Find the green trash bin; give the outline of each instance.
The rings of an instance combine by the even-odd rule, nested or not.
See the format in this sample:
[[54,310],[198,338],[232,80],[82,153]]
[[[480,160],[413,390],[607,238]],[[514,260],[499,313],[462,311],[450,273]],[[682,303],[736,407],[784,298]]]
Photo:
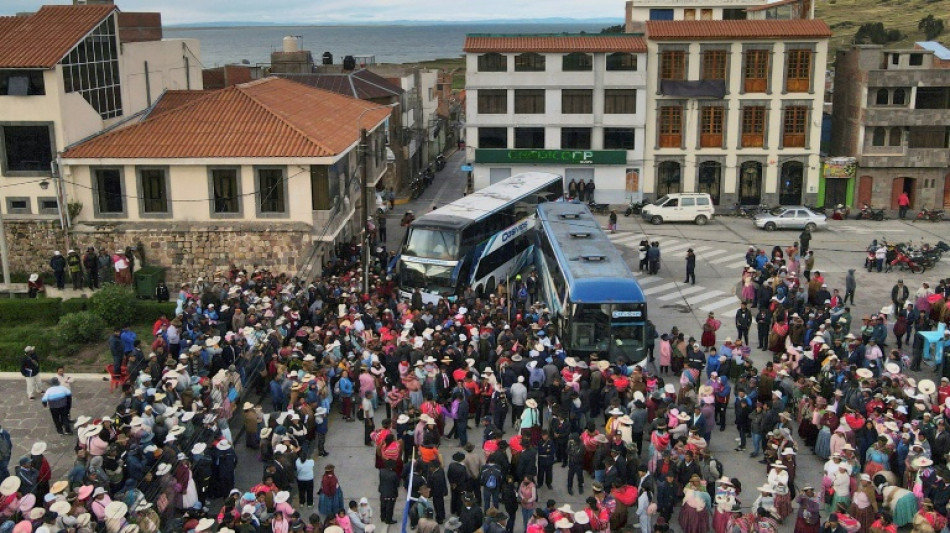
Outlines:
[[146,266],[135,272],[133,276],[135,293],[138,298],[143,299],[150,299],[154,298],[156,288],[159,282],[165,281],[165,269],[160,267],[154,267]]

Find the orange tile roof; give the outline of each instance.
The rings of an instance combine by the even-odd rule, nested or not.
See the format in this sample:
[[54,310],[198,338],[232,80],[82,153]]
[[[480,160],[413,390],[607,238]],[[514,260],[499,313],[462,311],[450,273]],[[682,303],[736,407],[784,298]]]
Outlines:
[[191,103],[214,92],[213,90],[169,90],[162,94],[160,98],[154,105],[149,113],[149,117],[172,110]]
[[52,68],[82,39],[117,8],[113,5],[53,5],[42,7],[32,15],[20,17],[5,17],[0,20],[0,68]]
[[64,158],[155,158],[314,157],[334,156],[341,153],[359,140],[358,126],[369,129],[386,119],[392,109],[276,77],[271,77],[212,92],[180,106],[157,114],[153,113],[139,123],[105,133],[68,149],[64,154]]
[[464,52],[475,53],[496,52],[500,53],[531,52],[541,53],[598,52],[646,52],[646,46],[643,38],[637,35],[621,34],[593,35],[563,35],[499,34],[495,35],[483,34],[468,34],[463,47]]
[[703,40],[766,39],[829,38],[832,32],[824,21],[816,19],[796,19],[792,20],[747,20],[679,21],[646,21],[646,37],[651,40]]

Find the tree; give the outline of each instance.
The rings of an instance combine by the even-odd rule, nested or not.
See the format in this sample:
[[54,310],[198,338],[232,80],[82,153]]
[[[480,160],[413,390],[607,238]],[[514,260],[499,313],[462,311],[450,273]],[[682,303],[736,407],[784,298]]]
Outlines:
[[942,19],[935,18],[931,13],[919,21],[918,25],[918,29],[924,32],[927,40],[932,40],[939,36],[944,31],[944,23]]
[[607,27],[601,29],[600,34],[608,34],[623,33],[625,28],[624,29],[624,25],[615,25]]

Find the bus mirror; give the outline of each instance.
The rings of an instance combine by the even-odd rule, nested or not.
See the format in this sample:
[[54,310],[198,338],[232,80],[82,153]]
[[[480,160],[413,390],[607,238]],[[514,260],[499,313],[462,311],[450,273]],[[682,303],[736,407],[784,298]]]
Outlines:
[[581,215],[580,213],[563,213],[559,216],[563,219],[579,219]]
[[606,257],[602,255],[589,255],[585,256],[581,256],[583,260],[589,262],[596,262],[605,261]]
[[569,235],[574,238],[589,238],[591,237],[591,233],[587,232],[574,232]]

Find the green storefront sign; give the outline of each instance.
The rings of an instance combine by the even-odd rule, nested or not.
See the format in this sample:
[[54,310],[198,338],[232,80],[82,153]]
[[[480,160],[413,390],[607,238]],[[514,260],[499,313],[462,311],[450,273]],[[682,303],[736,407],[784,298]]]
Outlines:
[[524,149],[475,149],[475,163],[488,164],[547,164],[570,165],[625,165],[627,161],[627,152],[623,150],[546,150]]

